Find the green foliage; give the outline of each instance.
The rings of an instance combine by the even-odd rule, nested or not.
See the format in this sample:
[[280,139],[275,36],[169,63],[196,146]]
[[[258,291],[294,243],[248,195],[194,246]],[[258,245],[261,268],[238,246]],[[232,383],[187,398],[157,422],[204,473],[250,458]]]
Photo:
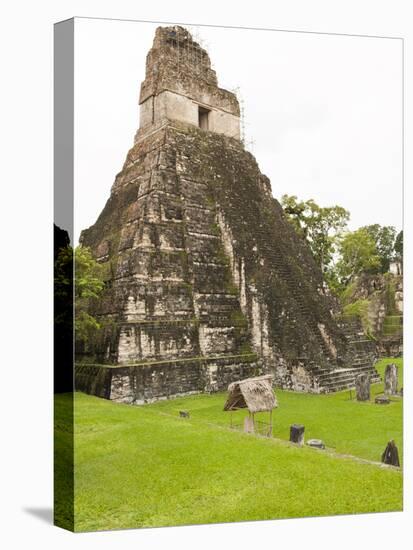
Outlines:
[[102,275],[102,267],[93,257],[89,248],[87,247],[78,246],[75,250],[75,295],[76,299],[98,298],[104,286]]
[[[399,323],[402,318],[396,306],[396,284],[397,278],[388,272],[383,275],[363,276],[348,284],[340,296],[340,300],[343,307],[343,311],[344,315],[356,315],[361,319],[365,333],[370,337],[379,337],[383,335],[395,334],[401,330],[400,325],[394,327],[390,319],[395,319],[394,323]],[[386,317],[382,329],[380,329],[379,312],[383,306]],[[364,298],[367,292],[369,298]]]
[[403,234],[402,230],[396,237],[396,229],[392,226],[381,226],[377,224],[368,225],[352,232],[344,232],[349,218],[349,212],[340,206],[321,207],[313,200],[301,201],[295,196],[283,195],[281,202],[286,216],[294,226],[298,234],[307,240],[314,257],[322,269],[326,281],[330,289],[338,296],[345,292],[347,286],[361,273],[367,273],[371,274],[388,272],[390,263],[393,259],[402,260],[403,248]]
[[398,316],[392,315],[387,315],[384,320],[383,325],[382,332],[384,336],[389,336],[399,334],[403,331],[403,316],[397,315]]
[[316,260],[324,273],[331,264],[336,248],[338,238],[346,226],[350,216],[348,211],[337,205],[329,207],[321,207],[312,199],[305,201],[299,201],[296,196],[283,195],[281,202],[285,213],[290,221],[294,226],[299,235],[306,239]]
[[340,258],[336,266],[338,276],[341,282],[346,285],[354,280],[354,278],[362,273],[375,273],[380,268],[381,262],[374,240],[368,231],[363,227],[353,232],[348,232],[341,237],[339,243],[339,248]]
[[54,277],[55,291],[55,295],[60,296],[66,296],[68,293],[68,289],[71,288],[73,271],[71,268],[73,257],[73,250],[70,246],[66,246],[59,249],[54,266],[55,270]]
[[345,284],[341,281],[337,272],[335,263],[330,265],[326,267],[324,274],[324,278],[329,288],[333,295],[340,297],[346,289]]
[[101,326],[93,316],[89,314],[85,311],[78,310],[76,314],[75,321],[75,329],[76,339],[86,342],[86,341],[90,341],[93,336],[101,327]]
[[76,340],[84,342],[90,341],[95,333],[101,328],[100,324],[89,312],[91,300],[99,298],[104,287],[103,272],[103,268],[93,257],[90,248],[79,246],[75,250],[75,288],[74,292],[75,296],[75,326]]
[[248,323],[247,324],[247,319],[246,317],[241,310],[235,310],[231,312],[230,319],[233,324],[234,322],[234,325],[246,327]]
[[231,280],[228,276],[228,279],[226,283],[225,284],[225,289],[227,293],[233,295],[237,295],[239,294],[239,290],[237,286],[232,280],[232,277]]
[[[76,493],[75,506],[77,531],[222,522],[398,510],[402,509],[402,472],[329,454],[329,450],[378,462],[388,440],[395,439],[402,456],[402,402],[396,400],[386,407],[357,402],[348,391],[329,395],[315,395],[276,390],[279,406],[273,414],[275,440],[260,438],[229,430],[230,413],[223,412],[226,394],[202,395],[163,401],[150,405],[138,407],[114,403],[82,394],[75,394],[75,481]],[[288,443],[289,429],[292,423],[304,423],[306,438],[322,438],[326,444],[327,451],[298,448]],[[234,423],[242,423],[247,412],[241,410],[233,413]],[[383,390],[383,384],[372,385],[372,398]],[[190,419],[179,419],[180,409],[190,410]],[[58,396],[57,407],[64,407],[65,396]],[[378,367],[381,372],[387,362],[402,363],[391,358]],[[268,422],[268,414],[262,413],[257,418]]]
[[207,206],[212,209],[215,208],[216,204],[215,199],[211,194],[207,194],[205,198]]
[[395,240],[394,249],[396,259],[403,260],[403,230],[398,233],[398,234]]
[[396,288],[394,278],[391,273],[385,273],[385,301],[386,311],[388,315],[397,314],[395,296],[396,292]]
[[394,256],[395,249],[396,229],[392,226],[380,226],[379,224],[375,224],[363,227],[372,238],[376,246],[377,254],[380,260],[380,267],[378,268],[378,272],[384,273],[388,272],[392,260]]
[[250,343],[247,341],[245,342],[243,342],[239,348],[239,353],[240,355],[247,354],[252,354],[253,352],[253,350]]
[[373,330],[370,324],[368,313],[370,302],[366,299],[360,299],[352,303],[346,305],[343,309],[343,314],[346,316],[356,316],[360,318],[362,323],[364,332],[367,336],[372,337]]
[[220,228],[218,224],[214,222],[214,223],[211,224],[211,233],[214,235],[219,236],[220,234]]
[[365,313],[368,308],[369,304],[369,302],[366,298],[365,300],[361,299],[349,304],[344,307],[343,310],[344,315],[351,316],[361,316]]
[[344,305],[351,304],[354,294],[357,289],[357,284],[354,280],[354,282],[349,283],[343,290],[340,295],[341,303]]
[[230,266],[230,259],[228,255],[227,255],[223,246],[221,242],[218,242],[216,247],[215,254],[216,260],[224,265]]

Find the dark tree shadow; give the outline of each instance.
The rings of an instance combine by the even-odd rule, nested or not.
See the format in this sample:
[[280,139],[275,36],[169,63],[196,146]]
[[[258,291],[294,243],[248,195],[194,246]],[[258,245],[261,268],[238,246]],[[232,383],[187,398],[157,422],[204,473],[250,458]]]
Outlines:
[[31,507],[27,508],[24,508],[23,511],[28,514],[33,516],[50,525],[53,525],[53,508]]

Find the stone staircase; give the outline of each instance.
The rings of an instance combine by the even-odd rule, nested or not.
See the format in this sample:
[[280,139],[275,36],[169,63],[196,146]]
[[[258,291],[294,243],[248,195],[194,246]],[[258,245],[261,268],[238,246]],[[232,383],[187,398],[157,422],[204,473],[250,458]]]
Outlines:
[[371,383],[379,383],[381,379],[374,365],[377,358],[376,345],[374,341],[366,338],[359,318],[350,317],[352,318],[342,318],[338,320],[338,324],[345,336],[349,346],[349,357],[351,361],[350,366],[346,367],[330,369],[317,367],[313,369],[313,373],[315,381],[319,388],[320,393],[326,393],[340,391],[355,387],[355,380],[358,375],[362,373],[369,374]]
[[380,377],[373,365],[368,365],[366,366],[343,368],[338,368],[331,371],[327,369],[319,369],[314,372],[315,380],[319,387],[321,393],[327,393],[340,391],[356,387],[355,386],[355,380],[357,376],[362,373],[368,373],[370,376],[370,383],[377,383],[381,381]]
[[347,342],[348,352],[344,362],[347,366],[343,367],[331,357],[331,352],[323,338],[309,306],[303,298],[301,284],[296,274],[283,259],[289,254],[283,243],[278,242],[268,255],[271,259],[272,264],[278,274],[286,284],[292,300],[295,304],[297,316],[301,317],[302,322],[307,324],[307,328],[313,337],[312,345],[317,346],[323,356],[327,359],[329,366],[322,366],[305,355],[301,358],[313,377],[314,382],[313,386],[315,390],[321,393],[327,393],[341,391],[355,387],[355,378],[362,373],[369,373],[371,383],[377,383],[381,381],[380,377],[374,366],[377,356],[376,343],[366,337],[360,319],[352,317],[339,319],[338,325]]

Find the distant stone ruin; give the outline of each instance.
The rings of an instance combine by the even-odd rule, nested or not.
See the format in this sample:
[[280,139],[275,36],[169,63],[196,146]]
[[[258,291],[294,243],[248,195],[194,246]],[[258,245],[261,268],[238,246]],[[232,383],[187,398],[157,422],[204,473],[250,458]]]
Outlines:
[[349,303],[364,300],[368,302],[365,322],[368,326],[364,327],[375,339],[379,356],[387,357],[391,356],[395,357],[402,356],[403,352],[403,276],[390,273],[381,274],[361,274],[353,281],[351,294],[347,296]]
[[219,87],[207,53],[182,26],[157,28],[153,45],[147,56],[146,75],[140,94],[140,126],[121,172],[117,175],[108,200],[96,223],[81,234],[81,244],[90,248],[105,270],[106,287],[103,297],[92,305],[93,313],[104,326],[88,345],[77,344],[76,388],[112,400],[138,404],[163,398],[200,392],[226,390],[230,382],[269,373],[278,387],[311,392],[327,392],[354,386],[355,375],[363,371],[378,379],[373,364],[375,356],[374,344],[364,338],[358,324],[336,323],[320,269],[315,262],[308,246],[295,232],[272,193],[269,179],[261,173],[254,157],[246,151],[240,137],[240,112],[237,96]]

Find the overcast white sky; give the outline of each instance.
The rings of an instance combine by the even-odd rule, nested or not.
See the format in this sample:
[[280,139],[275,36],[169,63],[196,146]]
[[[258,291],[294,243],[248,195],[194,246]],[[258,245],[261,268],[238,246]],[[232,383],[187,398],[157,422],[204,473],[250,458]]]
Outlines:
[[[402,64],[400,40],[206,27],[192,27],[207,47],[221,87],[229,89],[239,87],[244,101],[247,140],[253,140],[252,150],[263,173],[270,178],[274,197],[279,199],[284,193],[297,195],[301,199],[312,198],[322,206],[340,204],[351,212],[350,229],[373,223],[402,227]],[[77,243],[81,230],[93,224],[104,207],[116,174],[120,171],[139,124],[138,98],[140,83],[144,78],[146,54],[151,46],[157,24],[85,19],[76,19],[75,32],[75,239]]]

